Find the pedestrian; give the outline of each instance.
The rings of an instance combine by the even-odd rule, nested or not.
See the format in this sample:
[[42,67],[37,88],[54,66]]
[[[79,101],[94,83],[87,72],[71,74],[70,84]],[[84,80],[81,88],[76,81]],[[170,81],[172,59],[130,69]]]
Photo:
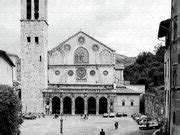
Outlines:
[[50,107],[48,103],[45,108],[46,110],[46,115],[49,115]]
[[84,114],[84,119],[86,119],[86,114]]
[[116,122],[114,124],[116,130],[118,127],[118,122]]
[[101,135],[105,135],[105,131],[104,133],[103,129],[101,129],[100,134]]

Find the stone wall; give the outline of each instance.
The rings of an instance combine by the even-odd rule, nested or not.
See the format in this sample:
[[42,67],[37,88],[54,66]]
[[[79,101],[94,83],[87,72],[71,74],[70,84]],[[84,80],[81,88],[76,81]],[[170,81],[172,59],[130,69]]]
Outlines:
[[145,113],[150,115],[154,117],[160,119],[158,120],[163,120],[163,119],[165,115],[165,109],[164,104],[165,104],[163,99],[161,99],[163,98],[159,96],[155,96],[154,94],[144,94],[145,109]]

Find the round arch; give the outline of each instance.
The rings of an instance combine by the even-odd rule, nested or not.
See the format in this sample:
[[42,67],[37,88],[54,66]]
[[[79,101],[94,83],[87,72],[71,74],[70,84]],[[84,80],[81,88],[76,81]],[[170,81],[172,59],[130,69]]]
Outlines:
[[66,96],[63,100],[63,113],[66,114],[71,114],[72,109],[71,111],[72,106],[72,103],[71,98],[67,96],[67,98]]
[[77,97],[75,100],[75,114],[84,114],[84,99],[81,97]]
[[89,53],[86,48],[82,47],[80,47],[76,49],[74,53],[74,63],[76,64],[89,63]]
[[52,114],[60,114],[60,98],[56,96],[52,98]]
[[96,99],[94,97],[90,97],[88,100],[88,114],[96,114]]
[[103,97],[102,96],[99,100],[99,114],[107,113],[107,107],[108,103],[107,102],[107,98]]

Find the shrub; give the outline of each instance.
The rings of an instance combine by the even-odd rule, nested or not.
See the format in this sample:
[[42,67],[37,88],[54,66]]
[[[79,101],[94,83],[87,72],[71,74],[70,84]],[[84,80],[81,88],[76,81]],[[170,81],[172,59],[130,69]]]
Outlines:
[[0,85],[0,135],[14,135],[12,134],[20,133],[19,128],[23,121],[21,113],[21,105],[20,100],[16,94],[14,92],[13,88],[9,86],[5,85]]

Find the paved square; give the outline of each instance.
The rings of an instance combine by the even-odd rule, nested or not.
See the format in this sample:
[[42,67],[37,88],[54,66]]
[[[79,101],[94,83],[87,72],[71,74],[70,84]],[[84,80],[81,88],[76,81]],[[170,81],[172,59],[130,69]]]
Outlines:
[[[91,116],[86,120],[80,118],[82,117],[78,116],[63,116],[63,135],[99,135],[100,130],[103,128],[106,134],[107,135],[151,135],[153,131],[149,131],[139,132],[138,126],[134,120],[130,117],[110,118],[102,118],[102,116]],[[52,116],[48,116],[45,118],[38,118],[34,120],[25,120],[21,128],[21,135],[60,135],[60,118],[55,119],[54,120]],[[115,120],[119,122],[119,127],[116,131],[114,128],[114,124]]]

